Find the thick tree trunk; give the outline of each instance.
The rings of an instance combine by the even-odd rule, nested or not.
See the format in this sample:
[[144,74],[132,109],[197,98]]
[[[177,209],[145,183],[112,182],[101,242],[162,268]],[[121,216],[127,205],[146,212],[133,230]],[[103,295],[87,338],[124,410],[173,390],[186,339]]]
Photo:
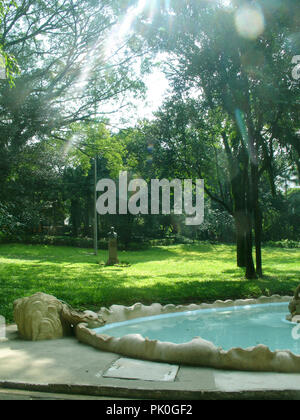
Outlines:
[[246,278],[249,279],[256,279],[257,277],[253,259],[253,249],[252,228],[252,223],[251,216],[249,213],[247,216],[248,226],[246,234]]
[[259,277],[262,277],[263,274],[262,267],[262,218],[261,211],[259,203],[259,179],[257,159],[257,153],[255,150],[255,159],[251,163],[251,170],[252,192],[252,202],[254,222],[255,239],[256,259],[256,272]]
[[259,277],[263,277],[262,262],[262,220],[261,213],[259,208],[258,207],[255,211],[255,237],[256,257],[256,272]]
[[237,236],[237,266],[241,268],[247,267],[246,266],[246,238],[244,232],[240,232]]
[[71,214],[71,218],[70,216],[72,227],[72,233],[73,237],[77,237],[79,232],[80,224],[79,209],[80,209],[78,200],[74,199],[76,200],[71,200],[71,210],[70,208]]
[[246,224],[245,215],[240,211],[234,215],[236,229],[236,233],[237,255],[237,266],[242,268],[246,267]]
[[246,215],[246,279],[256,279],[257,277],[254,263],[253,258],[253,238],[252,234],[253,224],[253,190],[251,187],[251,179],[248,174],[246,183],[246,206],[247,210]]
[[252,229],[253,202],[252,200],[251,181],[249,173],[249,156],[248,152],[245,148],[241,150],[238,156],[234,156],[230,148],[226,134],[227,133],[222,133],[225,150],[228,157],[228,162],[231,178],[231,191],[233,202],[233,212],[236,224],[237,246],[237,263],[239,267],[246,267],[246,279],[252,279],[257,278],[256,275],[252,252],[253,248]]
[[239,207],[239,210],[235,212],[234,216],[235,220],[236,228],[237,250],[237,263],[238,267],[246,268],[246,279],[252,279],[257,278],[253,258],[253,248],[252,225],[252,216],[251,207],[249,210],[250,203],[247,202],[248,209]]
[[296,159],[297,172],[298,178],[298,183],[300,186],[300,153],[299,155],[299,160]]

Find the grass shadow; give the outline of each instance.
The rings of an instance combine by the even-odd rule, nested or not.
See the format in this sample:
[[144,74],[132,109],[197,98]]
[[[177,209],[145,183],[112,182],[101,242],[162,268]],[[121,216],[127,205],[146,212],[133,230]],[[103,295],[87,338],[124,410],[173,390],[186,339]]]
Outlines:
[[255,297],[265,294],[292,294],[299,282],[298,262],[300,257],[300,249],[296,252],[265,250],[265,277],[254,281],[247,281],[244,277],[244,270],[235,267],[235,248],[229,245],[204,245],[191,246],[187,245],[155,248],[141,252],[120,253],[122,260],[128,262],[128,266],[99,266],[99,258],[105,261],[108,253],[102,251],[98,258],[84,250],[76,248],[33,246],[0,246],[0,314],[12,320],[12,304],[15,299],[33,294],[39,291],[54,295],[75,307],[89,309],[116,304],[130,305],[139,301],[145,304],[156,302],[175,304],[197,302]]

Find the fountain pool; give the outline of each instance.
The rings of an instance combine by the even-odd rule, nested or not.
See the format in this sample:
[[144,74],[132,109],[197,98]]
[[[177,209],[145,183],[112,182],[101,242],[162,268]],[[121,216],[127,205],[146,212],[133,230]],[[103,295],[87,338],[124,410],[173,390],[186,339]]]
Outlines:
[[252,299],[232,301],[217,301],[213,304],[169,305],[163,306],[157,303],[150,306],[145,306],[139,303],[129,307],[114,305],[108,309],[103,307],[99,313],[105,323],[102,327],[94,329],[88,328],[88,324],[82,323],[76,326],[76,336],[80,341],[103,351],[113,352],[125,356],[138,359],[230,370],[237,370],[292,373],[300,373],[300,324],[293,323],[286,320],[289,310],[290,297],[275,296],[268,297],[263,296],[257,299]]
[[293,330],[295,325],[285,319],[288,312],[288,303],[270,303],[269,304],[251,305],[236,307],[206,309],[146,317],[131,320],[107,325],[93,330],[98,334],[105,334],[118,338],[132,334],[139,334],[150,339],[181,344],[189,342],[196,337],[209,341],[225,350],[229,350],[235,347],[239,347],[244,349],[262,344],[266,345],[271,351],[282,350],[289,350],[295,354],[300,354],[300,340],[296,340],[293,336]]

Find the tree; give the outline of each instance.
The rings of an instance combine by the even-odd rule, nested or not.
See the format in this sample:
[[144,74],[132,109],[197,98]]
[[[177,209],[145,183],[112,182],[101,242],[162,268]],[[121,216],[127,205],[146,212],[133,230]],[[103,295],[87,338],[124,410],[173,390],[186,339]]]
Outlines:
[[83,224],[86,237],[90,234],[89,229],[90,221],[94,216],[94,198],[93,194],[95,189],[95,161],[97,164],[97,181],[101,178],[116,178],[123,167],[123,163],[125,152],[125,148],[121,141],[110,134],[103,123],[82,123],[80,124],[72,124],[68,136],[68,140],[62,139],[63,143],[60,146],[68,159],[63,178],[63,184],[66,185],[65,192],[65,199],[70,200],[70,217],[73,236],[78,236],[80,225]]
[[[295,105],[299,96],[299,87],[292,82],[290,70],[291,56],[286,40],[295,32],[296,25],[293,16],[299,15],[299,4],[293,0],[275,6],[266,0],[261,2],[261,7],[249,1],[237,0],[229,8],[225,8],[222,3],[196,0],[175,1],[166,9],[163,1],[150,24],[146,14],[141,20],[140,25],[143,35],[154,49],[169,53],[168,75],[176,92],[184,97],[197,90],[201,101],[210,111],[221,112],[221,119],[224,129],[222,135],[223,147],[226,153],[231,179],[231,194],[237,229],[238,263],[246,266],[246,278],[254,278],[262,273],[261,245],[262,233],[262,217],[259,199],[259,184],[262,174],[268,171],[272,177],[273,143],[278,139],[297,149],[300,142],[296,134],[298,122],[295,117],[288,123],[289,115],[296,116]],[[252,227],[254,227],[256,251],[256,273],[252,255]],[[283,133],[281,127],[288,128],[289,136]]]
[[[16,61],[14,57],[10,55],[5,51],[3,46],[0,41],[0,69],[1,75],[0,79],[5,80],[3,79],[8,79],[10,86],[14,86],[14,73],[18,73],[19,69]],[[10,1],[0,0],[0,27],[2,26],[2,22],[5,15],[11,8],[16,6],[15,1]]]
[[[143,86],[132,70],[132,64],[141,53],[138,42],[130,51],[126,43],[120,47],[118,51],[111,51],[109,46],[111,32],[128,1],[106,0],[102,1],[88,0],[77,2],[70,0],[37,1],[33,0],[16,0],[17,8],[11,7],[3,11],[2,26],[0,43],[6,53],[16,57],[20,70],[20,75],[15,78],[15,86],[12,90],[5,82],[0,85],[0,157],[1,163],[0,172],[1,180],[8,179],[16,169],[14,162],[17,156],[22,154],[24,147],[30,143],[50,138],[54,135],[64,138],[71,124],[86,121],[93,121],[103,114],[102,106],[112,100],[121,100],[123,95],[130,90],[137,91]],[[116,110],[120,105],[115,105]],[[133,43],[133,39],[127,41]]]

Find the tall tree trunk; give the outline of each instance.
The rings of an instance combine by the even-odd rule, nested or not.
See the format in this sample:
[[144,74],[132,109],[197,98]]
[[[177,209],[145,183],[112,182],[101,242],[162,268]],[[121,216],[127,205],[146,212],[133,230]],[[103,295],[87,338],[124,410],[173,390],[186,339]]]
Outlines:
[[246,220],[245,215],[241,211],[237,211],[234,216],[236,229],[236,233],[237,255],[237,266],[242,268],[246,267]]
[[248,224],[248,228],[246,234],[246,278],[249,279],[256,279],[257,277],[253,259],[253,252],[252,254],[253,249],[252,228],[252,219],[250,214],[247,215]]
[[263,274],[262,269],[262,218],[261,211],[259,203],[259,182],[258,159],[257,144],[254,143],[253,139],[250,139],[251,143],[251,162],[250,166],[251,176],[252,203],[254,223],[255,238],[256,260],[256,272],[259,277],[262,277]]
[[73,199],[72,201],[71,199],[71,209],[70,207],[71,216],[70,218],[72,226],[72,233],[73,237],[77,237],[79,232],[80,224],[79,209],[80,211],[79,203],[77,199]]
[[259,204],[259,142],[258,140],[261,129],[261,124],[257,124],[259,128],[255,129],[255,127],[251,111],[250,100],[248,96],[248,109],[246,121],[247,121],[248,137],[248,149],[250,161],[250,170],[249,189],[248,187],[249,194],[248,207],[253,218],[255,235],[256,263],[256,274],[260,277],[262,277],[262,248],[261,244],[262,240],[262,221],[261,212]]
[[252,218],[253,214],[253,201],[251,187],[251,181],[249,173],[249,155],[246,149],[242,148],[238,157],[234,156],[231,151],[226,133],[223,131],[222,136],[225,149],[228,159],[228,165],[231,177],[231,192],[233,200],[234,214],[236,224],[237,240],[237,263],[239,267],[246,267],[246,279],[257,279],[253,258]]
[[257,202],[254,207],[254,221],[255,237],[256,259],[256,272],[259,277],[263,277],[262,262],[262,220],[261,211]]
[[297,173],[298,179],[298,183],[300,186],[300,154],[298,155],[299,159],[298,161],[296,158]]
[[246,205],[247,209],[246,216],[246,279],[256,279],[257,277],[253,259],[253,239],[252,235],[253,221],[253,196],[252,192],[250,176],[248,174],[248,168],[247,170],[246,193]]

